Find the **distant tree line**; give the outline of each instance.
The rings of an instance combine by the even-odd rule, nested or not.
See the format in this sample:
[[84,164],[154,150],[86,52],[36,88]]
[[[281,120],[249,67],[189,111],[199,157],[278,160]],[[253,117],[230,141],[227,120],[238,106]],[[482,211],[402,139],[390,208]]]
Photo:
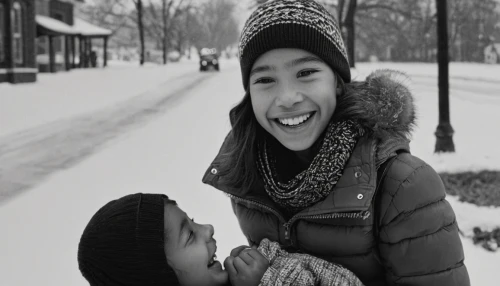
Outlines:
[[[356,40],[363,44],[365,50],[360,52],[358,56],[362,61],[371,55],[374,55],[381,59],[400,61],[436,61],[436,19],[435,0],[407,0],[403,1],[395,0],[359,0],[355,21],[357,28]],[[496,41],[500,41],[500,10],[499,3],[494,0],[448,0],[448,22],[449,52],[451,60],[458,61],[483,61],[483,53],[486,46]]]
[[81,16],[94,23],[114,31],[112,40],[116,46],[131,47],[137,47],[140,54],[140,64],[144,63],[147,49],[162,50],[162,63],[167,64],[167,54],[171,51],[177,51],[182,54],[190,52],[190,47],[195,47],[199,50],[203,47],[216,48],[220,51],[234,44],[239,36],[238,23],[233,14],[237,4],[232,0],[211,0],[207,1],[191,0],[95,0],[90,4],[81,6],[78,12]]
[[[375,57],[380,60],[403,61],[435,61],[437,52],[436,19],[436,0],[317,0],[329,9],[338,20],[347,46],[351,64],[355,64],[353,60],[362,61]],[[477,61],[481,62],[485,59],[483,53],[485,47],[495,42],[500,43],[500,2],[495,0],[448,0],[448,27],[450,58],[455,61]],[[254,0],[251,8],[266,2],[266,0]]]

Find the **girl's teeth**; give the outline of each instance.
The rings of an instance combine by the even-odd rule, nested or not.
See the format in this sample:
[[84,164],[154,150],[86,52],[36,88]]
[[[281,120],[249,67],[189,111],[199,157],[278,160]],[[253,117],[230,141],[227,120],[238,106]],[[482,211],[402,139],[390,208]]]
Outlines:
[[311,113],[308,114],[304,115],[303,115],[293,118],[279,118],[278,121],[282,124],[291,126],[292,125],[297,125],[304,122],[305,121],[311,116]]
[[217,258],[215,254],[214,255],[209,262],[208,266],[209,265],[210,266],[215,262]]

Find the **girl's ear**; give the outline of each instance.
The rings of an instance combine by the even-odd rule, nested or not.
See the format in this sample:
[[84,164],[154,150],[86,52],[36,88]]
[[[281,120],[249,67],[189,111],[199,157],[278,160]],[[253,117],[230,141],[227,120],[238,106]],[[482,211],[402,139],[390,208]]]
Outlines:
[[336,95],[343,95],[343,94],[345,91],[345,86],[343,81],[338,74],[334,74],[336,75]]

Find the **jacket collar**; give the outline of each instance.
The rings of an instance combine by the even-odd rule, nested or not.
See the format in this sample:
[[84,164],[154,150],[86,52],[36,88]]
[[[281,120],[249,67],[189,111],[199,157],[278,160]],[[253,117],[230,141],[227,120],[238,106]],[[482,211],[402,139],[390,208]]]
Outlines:
[[[343,174],[337,183],[332,193],[323,200],[300,212],[300,215],[317,215],[336,212],[346,212],[363,211],[368,210],[371,205],[376,188],[378,167],[376,159],[377,147],[377,139],[365,135],[359,139],[350,157],[345,166]],[[237,188],[232,188],[225,184],[223,175],[218,174],[218,163],[216,159],[207,170],[202,181],[224,192],[230,196],[269,207],[275,210],[278,210],[277,204],[273,202],[265,192],[264,188],[264,184],[262,180],[258,180],[250,190],[244,190]],[[393,147],[394,150],[408,149],[408,145],[404,143]]]

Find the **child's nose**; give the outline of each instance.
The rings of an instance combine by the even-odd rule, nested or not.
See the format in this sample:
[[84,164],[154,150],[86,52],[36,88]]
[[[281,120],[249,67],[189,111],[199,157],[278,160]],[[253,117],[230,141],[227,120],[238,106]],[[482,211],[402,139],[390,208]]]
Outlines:
[[208,224],[206,225],[203,226],[203,227],[205,231],[205,233],[208,239],[211,239],[213,237],[214,233],[214,227],[212,225]]
[[285,84],[281,89],[276,99],[276,104],[281,107],[290,108],[297,103],[301,102],[304,98],[303,94],[299,91],[298,91],[292,86],[288,84]]

